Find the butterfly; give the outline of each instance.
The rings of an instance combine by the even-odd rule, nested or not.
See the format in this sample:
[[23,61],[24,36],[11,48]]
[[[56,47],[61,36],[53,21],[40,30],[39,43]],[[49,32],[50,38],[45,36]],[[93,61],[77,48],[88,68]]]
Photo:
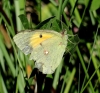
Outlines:
[[13,37],[15,43],[22,52],[26,55],[30,54],[30,58],[28,59],[36,61],[35,62],[35,67],[39,69],[39,71],[40,71],[44,74],[50,74],[54,73],[55,70],[59,65],[62,59],[67,46],[67,41],[68,37],[67,35],[67,31],[63,31],[61,32],[60,33],[53,30],[32,30],[34,31],[30,30],[27,30],[23,31],[15,35],[14,38]]

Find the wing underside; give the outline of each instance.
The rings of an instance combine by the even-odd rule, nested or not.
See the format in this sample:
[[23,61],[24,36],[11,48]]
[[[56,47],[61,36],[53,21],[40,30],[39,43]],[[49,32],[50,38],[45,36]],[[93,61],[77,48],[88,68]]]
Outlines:
[[57,38],[56,36],[54,37],[53,37],[45,41],[37,47],[34,49],[33,48],[33,52],[32,52],[30,57],[31,61],[32,59],[36,61],[35,66],[37,68],[42,72],[46,74],[49,73],[49,74],[53,73],[60,63],[62,59],[63,55],[65,51],[66,45],[63,41],[62,38]]
[[[32,60],[36,61],[35,66],[37,68],[42,72],[45,74],[52,74],[58,66],[60,63],[62,59],[63,55],[65,51],[65,49],[67,45],[67,36],[65,35],[62,36],[60,33],[53,31],[49,30],[51,31],[44,31],[40,30],[38,31],[26,32],[20,33],[14,36],[14,40],[16,44],[26,55],[30,53],[31,53],[30,58],[30,60]],[[45,40],[39,44],[35,47],[31,46],[30,43],[30,38],[36,33],[40,34],[38,35],[46,33],[54,34],[54,36],[50,38]],[[36,37],[36,39],[38,38],[40,37]]]

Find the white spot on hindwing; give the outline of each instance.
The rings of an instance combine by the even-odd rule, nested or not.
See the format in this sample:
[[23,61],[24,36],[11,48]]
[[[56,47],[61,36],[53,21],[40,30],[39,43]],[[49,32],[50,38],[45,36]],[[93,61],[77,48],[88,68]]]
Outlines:
[[49,52],[46,50],[44,50],[44,54],[47,55],[48,55]]

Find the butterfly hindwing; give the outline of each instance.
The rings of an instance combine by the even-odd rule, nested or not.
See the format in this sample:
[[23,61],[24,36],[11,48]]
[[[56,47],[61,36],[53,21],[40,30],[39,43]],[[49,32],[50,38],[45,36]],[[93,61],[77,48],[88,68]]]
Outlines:
[[39,45],[35,48],[33,50],[31,54],[30,59],[32,59],[36,61],[35,66],[37,68],[42,72],[46,74],[49,73],[49,74],[53,73],[60,63],[64,53],[66,46],[67,42],[66,38],[67,40],[67,38],[66,34],[63,38],[61,34],[60,37],[57,35],[55,35],[49,39],[46,40]]

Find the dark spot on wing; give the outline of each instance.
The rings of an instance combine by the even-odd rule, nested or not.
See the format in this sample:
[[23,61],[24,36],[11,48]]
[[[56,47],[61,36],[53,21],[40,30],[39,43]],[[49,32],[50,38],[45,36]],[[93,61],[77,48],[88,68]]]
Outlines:
[[39,37],[42,38],[43,37],[41,33]]

